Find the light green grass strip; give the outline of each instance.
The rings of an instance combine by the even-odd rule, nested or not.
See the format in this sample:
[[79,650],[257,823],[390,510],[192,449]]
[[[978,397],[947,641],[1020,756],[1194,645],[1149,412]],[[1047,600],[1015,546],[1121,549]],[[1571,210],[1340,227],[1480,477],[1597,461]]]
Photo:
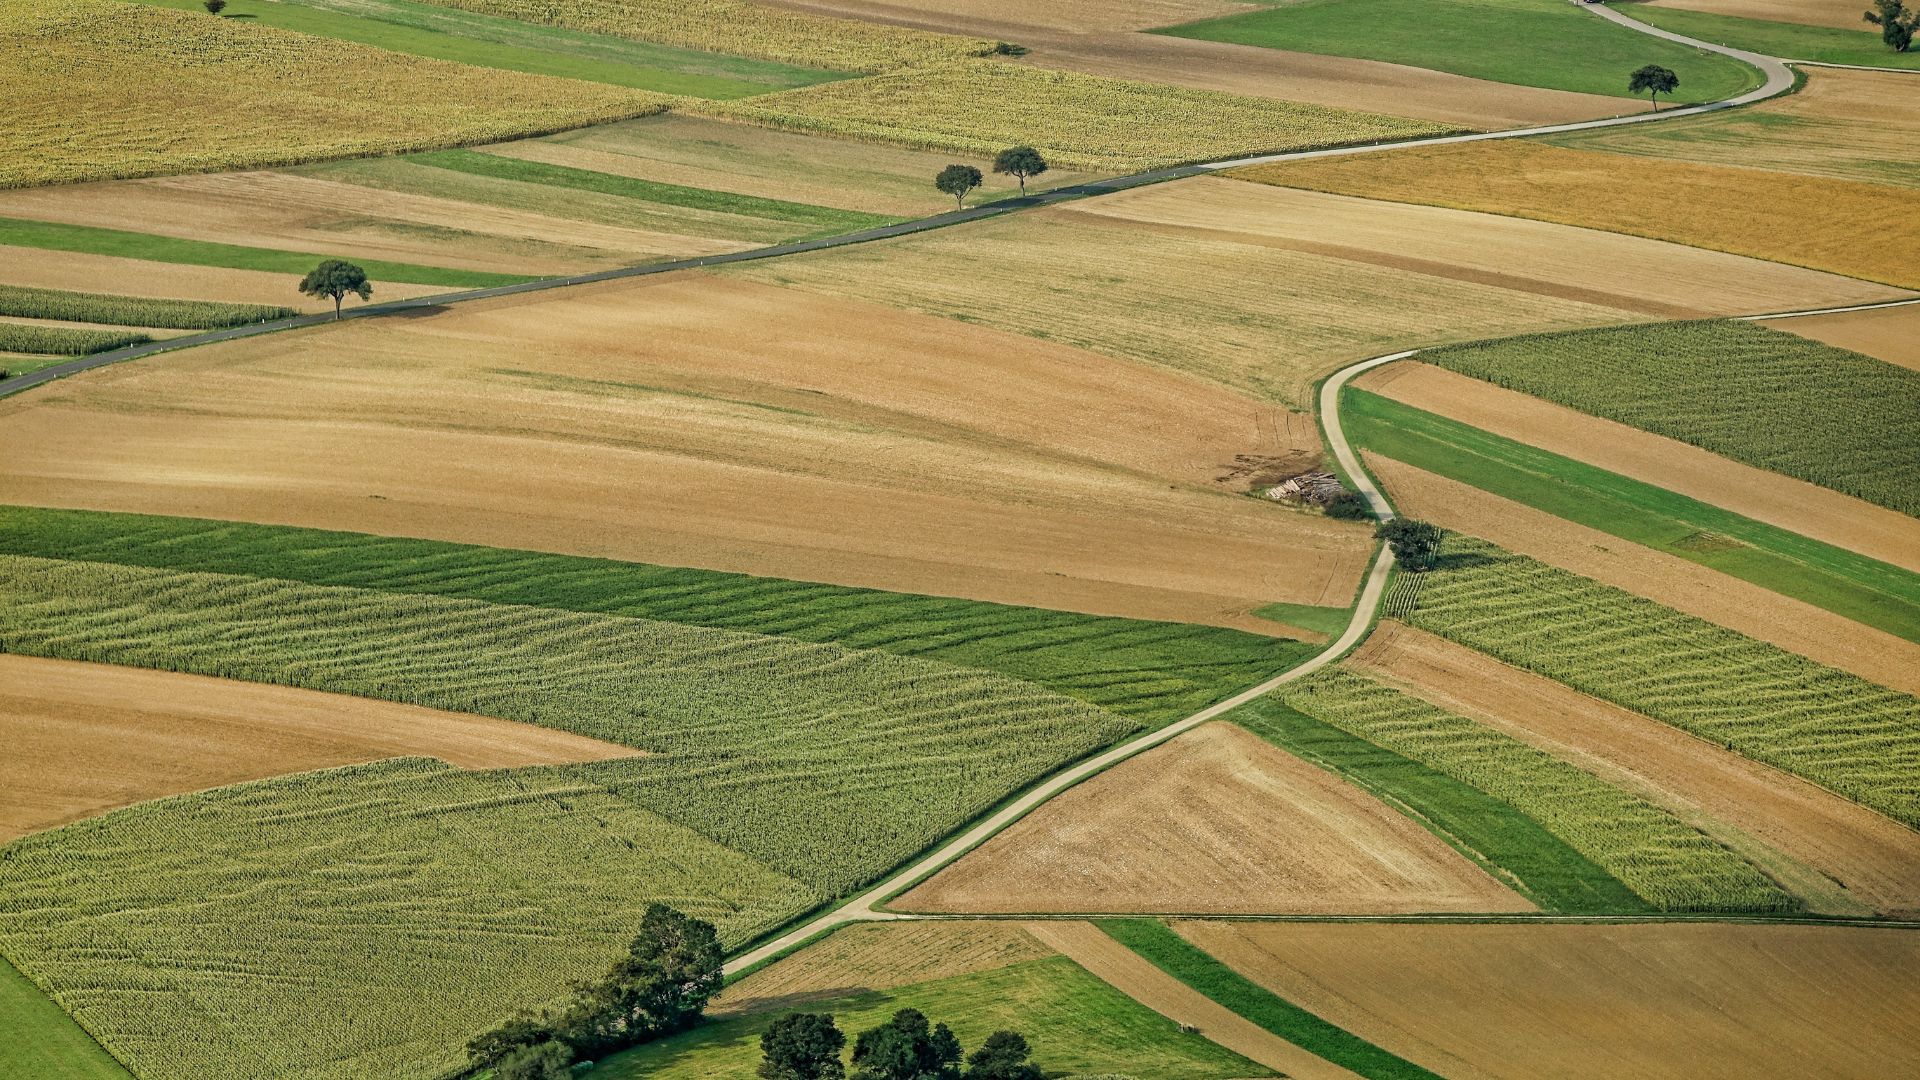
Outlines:
[[1661,489],[1363,391],[1348,389],[1342,397],[1342,420],[1350,437],[1362,447],[1554,515],[1705,566],[1912,641],[1920,641],[1920,575]]
[[293,308],[188,300],[161,299],[47,289],[0,284],[0,315],[142,327],[181,329],[213,329],[271,320],[297,314]]
[[131,331],[45,326],[0,322],[0,352],[9,352],[61,356],[78,356],[103,352],[129,345],[139,344],[152,340],[149,335]]
[[133,1080],[129,1073],[53,1001],[7,961],[0,956],[0,1075],[21,1080]]
[[1157,919],[1111,919],[1096,921],[1104,932],[1194,990],[1272,1033],[1369,1080],[1443,1080],[1439,1075],[1397,1056],[1289,1002],[1223,964],[1179,936]]
[[1284,603],[1274,603],[1258,608],[1253,612],[1256,616],[1330,636],[1337,635],[1347,627],[1352,615],[1352,608]]
[[1158,31],[1170,35],[1410,65],[1506,83],[1627,98],[1629,74],[1645,64],[1661,64],[1681,78],[1675,102],[1702,102],[1729,98],[1760,86],[1760,73],[1739,61],[1651,37],[1613,24],[1559,0],[1303,0]]
[[[1649,24],[1701,40],[1788,59],[1876,67],[1920,69],[1920,51],[1896,52],[1880,41],[1879,29],[1862,21],[1858,31],[1755,19],[1638,4],[1626,7],[1624,13]],[[1861,0],[1858,6],[1862,12],[1873,8],[1869,0]]]
[[[178,238],[106,228],[0,217],[0,244],[173,263],[303,275],[330,256]],[[535,280],[534,276],[507,274],[423,266],[366,259],[353,259],[374,281],[376,299],[380,281],[462,288],[480,288]]]

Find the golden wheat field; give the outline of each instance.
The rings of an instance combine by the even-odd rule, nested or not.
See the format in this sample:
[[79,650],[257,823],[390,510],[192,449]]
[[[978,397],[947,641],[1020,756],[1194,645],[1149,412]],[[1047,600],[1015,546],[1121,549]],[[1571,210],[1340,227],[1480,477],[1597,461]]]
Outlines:
[[193,13],[99,0],[72,0],[55,5],[9,3],[0,7],[0,91],[7,103],[7,121],[0,125],[0,187],[281,164],[502,139],[657,112],[669,98],[640,90],[455,64]]

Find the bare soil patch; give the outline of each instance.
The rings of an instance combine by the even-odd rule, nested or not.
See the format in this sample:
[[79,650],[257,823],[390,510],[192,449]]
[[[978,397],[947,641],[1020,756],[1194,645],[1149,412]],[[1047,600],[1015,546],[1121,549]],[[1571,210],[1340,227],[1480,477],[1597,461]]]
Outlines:
[[1726,459],[1693,446],[1579,412],[1418,361],[1406,361],[1366,373],[1353,384],[1403,403],[1580,461],[1674,491],[1680,494],[1920,573],[1920,522],[1903,514],[1820,487]]
[[[316,301],[298,293],[299,275],[167,263],[117,257],[0,245],[0,284],[147,297],[265,304],[292,307],[308,313],[332,309],[331,301]],[[450,291],[447,287],[375,282],[374,301],[406,298]]]
[[1542,1077],[1633,1077],[1639,1080],[1847,1080],[1920,1074],[1920,934],[1893,929],[1684,923],[1619,925],[1403,925],[1185,922],[1176,928],[1191,941],[1295,1004],[1377,1045],[1455,1080],[1538,1080]]
[[1768,321],[1767,326],[1881,359],[1905,367],[1920,370],[1920,304],[1911,306]]
[[1654,721],[1397,622],[1385,621],[1348,662],[1443,708],[1474,717],[1659,803],[1755,862],[1816,910],[1836,914],[1912,914],[1920,911],[1920,834],[1830,792]]
[[898,910],[940,913],[1051,913],[1388,914],[1439,911],[1528,911],[1532,906],[1416,823],[1361,790],[1231,724],[1216,722],[1198,728],[1063,793],[893,903]]
[[349,323],[199,349],[159,362],[113,366],[0,405],[0,497],[21,503],[254,520],[621,558],[1102,613],[1230,625],[1272,634],[1277,627],[1248,613],[1270,601],[1344,605],[1366,566],[1366,529],[1242,497],[1215,481],[1240,454],[1279,455],[1314,449],[1310,428],[1281,411],[1192,378],[869,305],[693,273],[492,301],[407,320]]
[[0,742],[9,749],[0,758],[0,841],[137,802],[277,775],[400,756],[429,756],[468,768],[567,763],[635,756],[630,748],[528,724],[319,692],[141,669],[0,654]]
[[1404,514],[1489,540],[1515,551],[1625,590],[1903,692],[1920,694],[1920,645],[1690,561],[1627,541],[1398,461],[1365,453],[1367,467],[1385,484]]
[[723,1015],[792,1008],[807,1002],[863,991],[887,989],[1005,967],[1015,963],[1055,955],[1055,951],[1037,940],[1022,923],[1006,921],[940,921],[854,924],[837,931],[828,938],[759,971],[727,988],[713,1003],[712,1013]]
[[1651,6],[1685,9],[1735,17],[1854,30],[1871,29],[1863,21],[1862,12],[1871,6],[1858,0],[1641,0]]

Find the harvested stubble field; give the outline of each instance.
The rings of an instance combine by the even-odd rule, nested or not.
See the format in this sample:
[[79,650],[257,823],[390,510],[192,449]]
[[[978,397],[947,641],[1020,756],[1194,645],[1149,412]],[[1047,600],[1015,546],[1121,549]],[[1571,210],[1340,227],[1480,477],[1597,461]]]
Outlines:
[[1442,567],[1428,575],[1409,623],[1817,783],[1911,826],[1920,822],[1920,701],[1630,594],[1457,534],[1447,535]]
[[[192,13],[96,0],[73,0],[55,7],[13,3],[0,15],[1,93],[14,102],[12,118],[0,140],[0,187],[276,164],[502,139],[658,111],[666,99],[643,91],[454,64]],[[271,124],[235,123],[235,115],[273,116]],[[218,72],[219,93],[208,93],[208,79]]]
[[[920,236],[732,268],[725,274],[893,304],[1195,374],[1273,400],[1306,408],[1312,381],[1343,363],[1400,348],[1550,327],[1595,326],[1644,318],[1772,310],[1808,301],[1838,303],[1886,297],[1889,290],[1813,272],[1634,238],[1491,216],[1369,202],[1200,177]],[[1049,252],[1045,273],[1008,274],[1038,250]],[[1665,280],[1690,283],[1676,299]]]
[[1794,909],[1799,905],[1742,857],[1657,805],[1503,733],[1344,668],[1332,668],[1288,685],[1281,693],[1289,706],[1484,790],[1537,821],[1609,872],[1657,909],[1664,911],[1773,911]]
[[[987,330],[745,282],[682,275],[475,304],[410,319],[353,323],[195,350],[160,365],[122,364],[0,406],[7,463],[0,499],[16,503],[212,516],[602,556],[1087,612],[1276,631],[1250,611],[1268,603],[1347,604],[1370,556],[1365,528],[1239,497],[1239,457],[1305,466],[1318,456],[1310,421],[1195,379]],[[309,349],[324,338],[330,362],[316,372]],[[863,327],[861,349],[846,349],[845,327]]]
[[979,920],[849,924],[826,937],[729,985],[713,1002],[710,1012],[716,1016],[794,1010],[812,1001],[844,996],[850,993],[887,990],[993,970],[1054,955],[1019,922]]
[[1277,994],[1383,1047],[1457,1080],[1536,1080],[1544,1076],[1593,1076],[1596,1061],[1608,1072],[1654,1080],[1792,1080],[1903,1076],[1920,1069],[1920,994],[1910,973],[1920,960],[1920,936],[1905,930],[1716,924],[1401,926],[1181,922],[1179,933]]
[[1867,355],[1920,372],[1920,304],[1899,307],[1779,320],[1767,324],[1774,328],[1840,348]]
[[1858,0],[1642,0],[1647,6],[1690,10],[1734,17],[1770,21],[1789,22],[1851,30],[1861,30],[1865,24],[1861,17],[1863,6]]
[[[331,300],[309,298],[297,292],[300,274],[180,264],[135,258],[0,244],[0,284],[86,294],[109,288],[116,294],[163,300],[178,299],[212,303],[242,303],[260,306],[288,306],[307,313],[333,309]],[[376,295],[380,300],[405,298],[446,290],[442,286],[397,284],[376,281]]]
[[1405,625],[1387,620],[1347,662],[1358,670],[1406,690],[1448,711],[1470,716],[1652,800],[1749,859],[1814,911],[1836,914],[1910,914],[1920,909],[1920,833],[1817,787],[1646,718]]
[[[1341,194],[1489,212],[1642,236],[1823,270],[1905,288],[1920,287],[1920,223],[1909,212],[1913,192],[1898,186],[1741,167],[1667,160],[1509,140],[1421,148],[1327,160],[1252,166],[1230,174],[1240,179]],[[1861,285],[1850,302],[1895,298],[1898,294]],[[1793,297],[1776,310],[1826,306],[1808,297]],[[1592,197],[1599,189],[1610,193],[1606,199]]]
[[133,803],[272,776],[393,757],[432,757],[466,769],[571,763],[634,756],[634,749],[534,725],[317,692],[179,674],[0,654],[0,738],[10,749],[0,766],[0,841]]
[[1534,907],[1414,822],[1383,803],[1235,725],[1215,722],[1116,767],[1058,796],[890,905],[901,911],[939,913],[1132,913],[1307,914],[1528,911]]

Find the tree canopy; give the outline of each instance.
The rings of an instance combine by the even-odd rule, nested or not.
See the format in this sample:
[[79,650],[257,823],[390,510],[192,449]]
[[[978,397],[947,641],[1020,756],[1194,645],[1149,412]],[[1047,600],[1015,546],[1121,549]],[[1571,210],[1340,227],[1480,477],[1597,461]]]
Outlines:
[[310,297],[332,299],[335,305],[335,318],[339,319],[341,302],[348,293],[353,293],[364,301],[372,296],[372,288],[365,271],[357,265],[336,259],[330,259],[322,262],[306,275],[299,285],[299,292]]
[[1920,10],[1911,10],[1905,7],[1904,0],[1873,0],[1874,9],[1864,13],[1864,20],[1881,28],[1883,42],[1897,52],[1907,52],[1911,45],[1916,28],[1920,28]]
[[995,173],[1013,175],[1019,180],[1022,196],[1025,192],[1025,184],[1028,179],[1046,172],[1050,166],[1038,151],[1029,146],[1017,146],[1001,151],[995,158],[992,168]]
[[763,1060],[756,1073],[764,1080],[843,1080],[846,1072],[840,1055],[846,1041],[844,1034],[838,1030],[831,1015],[821,1014],[795,1013],[777,1019],[761,1036]]
[[1647,92],[1657,111],[1657,96],[1663,93],[1671,96],[1679,85],[1679,78],[1675,72],[1659,65],[1648,64],[1633,72],[1629,81],[1629,89],[1631,93]]
[[1407,518],[1394,518],[1378,526],[1375,531],[1376,538],[1387,540],[1396,560],[1405,570],[1417,572],[1432,569],[1436,562],[1443,532],[1435,525]]
[[1043,1080],[1043,1072],[1030,1062],[1030,1048],[1025,1038],[1014,1031],[1003,1030],[992,1033],[967,1059],[968,1065],[964,1080]]
[[960,1080],[961,1046],[945,1022],[929,1029],[928,1019],[916,1009],[908,1008],[897,1011],[888,1022],[860,1034],[851,1057],[855,1067],[854,1080]]
[[955,197],[958,208],[963,208],[966,195],[982,184],[983,176],[979,169],[972,166],[957,163],[946,166],[936,177],[934,183],[937,189]]

